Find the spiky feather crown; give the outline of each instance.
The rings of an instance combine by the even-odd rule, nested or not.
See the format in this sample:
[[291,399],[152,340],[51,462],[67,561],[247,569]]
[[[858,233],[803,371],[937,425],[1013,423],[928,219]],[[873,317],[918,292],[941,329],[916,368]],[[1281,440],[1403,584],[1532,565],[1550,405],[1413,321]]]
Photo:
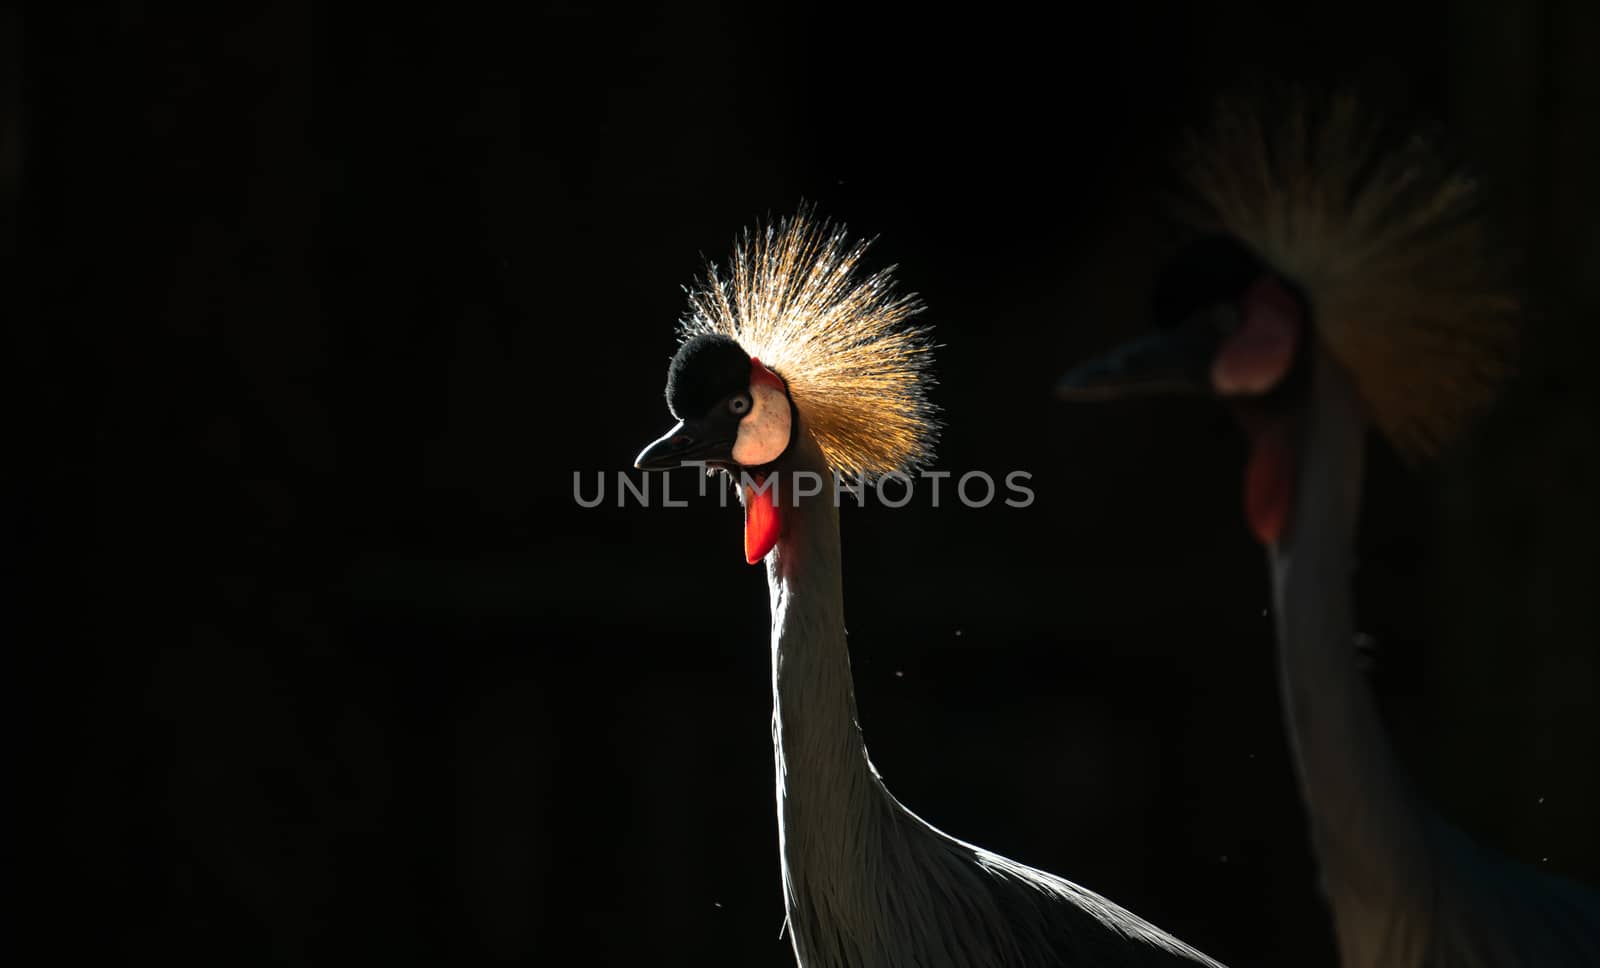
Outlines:
[[873,476],[912,469],[930,460],[937,437],[937,409],[927,398],[932,358],[928,330],[907,324],[924,307],[915,294],[895,294],[892,266],[859,280],[856,271],[871,242],[848,240],[843,227],[815,219],[811,207],[803,205],[797,214],[743,233],[734,249],[728,278],[721,277],[714,262],[689,293],[690,313],[679,328],[684,341],[700,334],[724,334],[779,375],[831,468],[844,475]]
[[1210,131],[1190,139],[1183,161],[1205,225],[1236,237],[1306,294],[1321,343],[1347,368],[1372,420],[1402,455],[1414,459],[1432,454],[1458,434],[1467,418],[1487,405],[1509,372],[1521,307],[1488,243],[1474,181],[1451,166],[1423,139],[1412,138],[1393,151],[1380,148],[1378,119],[1345,94],[1318,105],[1303,96],[1294,96],[1280,123],[1267,123],[1262,104],[1230,102],[1219,108]]

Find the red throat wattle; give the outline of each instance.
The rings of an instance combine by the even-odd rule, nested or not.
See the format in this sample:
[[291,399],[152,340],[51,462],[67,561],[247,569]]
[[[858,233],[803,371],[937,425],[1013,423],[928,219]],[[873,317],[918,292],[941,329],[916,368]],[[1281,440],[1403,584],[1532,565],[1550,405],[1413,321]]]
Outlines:
[[[1287,377],[1295,362],[1303,328],[1302,312],[1297,301],[1279,281],[1265,276],[1250,287],[1240,302],[1240,325],[1225,341],[1211,371],[1213,387],[1222,396],[1251,397],[1267,394]],[[1286,414],[1251,414],[1244,422],[1251,443],[1244,484],[1244,512],[1251,531],[1263,545],[1276,545],[1284,538],[1293,504],[1296,471],[1293,418]]]
[[1295,464],[1292,441],[1292,420],[1285,416],[1273,416],[1251,429],[1251,450],[1246,467],[1244,487],[1244,511],[1249,528],[1259,542],[1268,546],[1276,545],[1284,536],[1292,506],[1294,491]]
[[[779,513],[773,498],[773,488],[757,490],[746,484],[745,489],[745,533],[744,538],[746,559],[748,564],[757,564],[771,551],[778,541],[780,529]],[[758,489],[766,482],[766,475],[756,475],[752,477]]]

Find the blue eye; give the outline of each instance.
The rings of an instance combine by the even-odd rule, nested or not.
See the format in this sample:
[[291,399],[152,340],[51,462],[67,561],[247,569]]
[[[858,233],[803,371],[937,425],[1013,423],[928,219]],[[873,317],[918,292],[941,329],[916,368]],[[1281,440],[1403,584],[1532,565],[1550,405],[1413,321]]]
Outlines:
[[749,412],[751,408],[751,401],[749,396],[745,394],[740,394],[731,398],[728,402],[728,408],[731,413],[736,416],[741,416]]

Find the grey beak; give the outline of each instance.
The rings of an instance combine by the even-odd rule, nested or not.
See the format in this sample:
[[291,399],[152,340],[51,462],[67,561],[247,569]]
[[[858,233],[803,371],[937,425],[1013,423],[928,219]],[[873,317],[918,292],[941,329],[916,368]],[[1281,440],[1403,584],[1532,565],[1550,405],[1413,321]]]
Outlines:
[[1057,397],[1075,401],[1098,401],[1145,396],[1181,394],[1204,394],[1211,392],[1210,369],[1224,337],[1237,321],[1233,309],[1220,307],[1198,313],[1173,327],[1161,329],[1123,345],[1070,370],[1054,386]]
[[668,469],[693,461],[701,462],[717,460],[731,461],[732,440],[706,439],[705,426],[699,421],[682,420],[665,434],[645,447],[635,459],[635,468],[645,470]]

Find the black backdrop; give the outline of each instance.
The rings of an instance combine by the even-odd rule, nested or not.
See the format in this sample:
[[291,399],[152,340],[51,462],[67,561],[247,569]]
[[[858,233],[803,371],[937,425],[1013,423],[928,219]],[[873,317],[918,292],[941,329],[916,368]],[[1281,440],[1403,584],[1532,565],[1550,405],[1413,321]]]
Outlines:
[[1045,392],[1064,363],[1138,329],[1151,270],[1173,240],[1160,217],[1169,148],[1218,90],[1259,77],[1365,82],[1397,110],[1447,121],[1489,175],[1505,236],[1527,256],[1546,327],[1506,408],[1441,464],[1411,472],[1377,450],[1363,541],[1362,624],[1380,640],[1377,682],[1406,760],[1447,814],[1525,861],[1600,876],[1595,758],[1594,484],[1591,279],[1596,251],[1593,17],[1585,4],[1064,5],[1052,13],[735,4],[621,10],[571,3],[403,14],[280,1],[188,10],[137,3],[7,13],[5,191],[16,212],[9,354],[16,394],[6,502],[8,809],[21,896],[8,937],[68,957],[144,954],[195,964],[625,962],[683,954],[705,964],[781,964],[763,577],[740,560],[738,511],[701,500],[679,510],[577,506],[572,475],[613,477],[669,421],[660,392],[685,283],[751,221],[808,200],[878,242],[872,257],[925,297],[938,338],[943,470],[1031,471],[1034,506],[846,511],[846,593],[863,728],[892,790],[936,826],[1098,889],[1231,964],[1332,964],[1277,709],[1262,562],[1238,516],[1239,442],[1223,412],[1177,402],[1067,410]]

